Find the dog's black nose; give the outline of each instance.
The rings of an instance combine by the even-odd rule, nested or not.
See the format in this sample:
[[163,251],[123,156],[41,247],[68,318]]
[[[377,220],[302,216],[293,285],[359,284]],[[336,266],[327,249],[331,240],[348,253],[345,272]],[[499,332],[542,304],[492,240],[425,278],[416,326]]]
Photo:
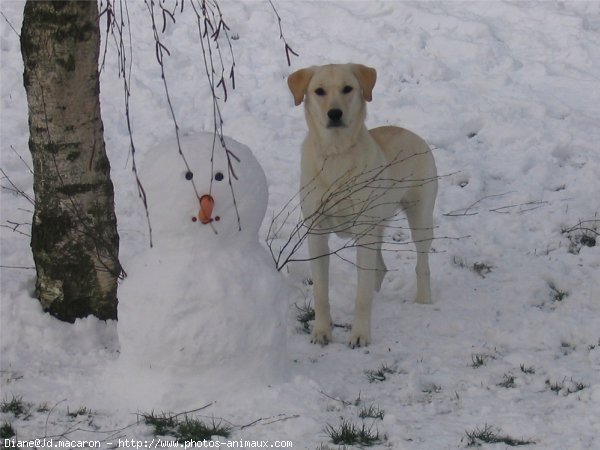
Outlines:
[[332,122],[338,122],[341,120],[343,113],[344,112],[340,109],[330,109],[327,114],[329,118]]

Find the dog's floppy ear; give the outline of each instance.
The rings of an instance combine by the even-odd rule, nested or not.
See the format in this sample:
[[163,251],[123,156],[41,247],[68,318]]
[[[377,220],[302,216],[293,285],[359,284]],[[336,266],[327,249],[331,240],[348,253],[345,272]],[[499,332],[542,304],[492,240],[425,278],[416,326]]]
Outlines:
[[297,106],[301,104],[304,98],[305,93],[308,85],[314,73],[314,67],[307,68],[301,69],[289,75],[287,80],[289,88],[293,95],[295,104]]
[[375,69],[361,64],[351,64],[352,72],[356,77],[361,87],[364,100],[371,102],[372,98],[372,92],[376,82],[377,77],[377,73]]

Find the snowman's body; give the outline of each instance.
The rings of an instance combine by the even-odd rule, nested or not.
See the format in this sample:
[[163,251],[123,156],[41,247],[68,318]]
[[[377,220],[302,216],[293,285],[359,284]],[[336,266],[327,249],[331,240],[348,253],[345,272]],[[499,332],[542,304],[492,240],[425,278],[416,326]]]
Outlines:
[[[225,140],[226,148],[231,154],[228,162],[226,151],[210,132],[181,138],[181,145],[188,167],[178,153],[176,142],[162,144],[146,155],[139,171],[146,191],[153,236],[153,247],[134,258],[128,269],[129,275],[120,292],[118,331],[121,345],[120,363],[122,367],[138,368],[145,378],[155,375],[164,383],[176,383],[176,375],[194,373],[204,386],[226,386],[252,380],[266,384],[281,378],[285,367],[285,299],[282,294],[282,280],[258,239],[258,231],[266,211],[268,194],[264,172],[248,148],[230,139]],[[211,211],[201,210],[199,200],[205,195],[211,195]]]

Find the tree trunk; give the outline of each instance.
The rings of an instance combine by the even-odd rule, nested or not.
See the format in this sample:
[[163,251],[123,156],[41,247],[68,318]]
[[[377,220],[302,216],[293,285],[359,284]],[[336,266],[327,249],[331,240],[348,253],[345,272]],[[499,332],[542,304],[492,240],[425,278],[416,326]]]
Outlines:
[[25,6],[21,40],[21,49],[24,62],[24,79],[29,111],[30,147],[34,168],[35,209],[33,218],[31,245],[37,272],[36,293],[44,309],[59,319],[71,322],[91,314],[105,320],[117,318],[117,283],[122,271],[118,258],[118,237],[109,162],[106,155],[100,109],[98,61],[100,44],[98,5],[95,1],[28,1]]

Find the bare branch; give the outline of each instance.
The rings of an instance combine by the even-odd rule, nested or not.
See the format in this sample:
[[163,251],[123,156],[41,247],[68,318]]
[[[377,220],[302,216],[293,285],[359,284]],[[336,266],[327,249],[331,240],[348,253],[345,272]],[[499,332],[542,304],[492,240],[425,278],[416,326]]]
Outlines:
[[[235,91],[235,60],[230,29],[220,7],[218,0],[188,0],[197,21],[198,38],[201,48],[206,77],[210,88],[213,110],[214,139],[211,160],[212,167],[217,140],[225,151],[229,176],[228,181],[238,222],[238,228],[242,229],[234,187],[232,181],[237,179],[234,163],[239,163],[239,159],[227,145],[223,131],[223,117],[221,111],[221,102],[226,102],[231,94],[227,83]],[[150,246],[152,246],[152,230],[146,193],[139,178],[135,157],[135,149],[129,105],[131,80],[132,54],[132,43],[127,0],[100,0],[100,17],[106,17],[106,39],[101,70],[104,66],[107,49],[106,44],[110,33],[116,45],[119,67],[119,73],[123,78],[125,113],[130,141],[130,152],[132,159],[132,170],[134,174],[139,196],[144,204],[150,237]],[[170,49],[163,41],[161,35],[177,22],[177,14],[183,14],[185,0],[170,2],[162,0],[144,0],[151,21],[155,44],[155,52],[160,71],[168,106],[175,131],[178,152],[187,170],[190,168],[180,142],[180,129],[170,93],[165,66],[166,59],[171,55]],[[268,0],[278,20],[280,37],[284,42],[287,61],[290,66],[290,55],[299,56],[287,42],[283,34],[282,21],[272,1]],[[201,196],[193,180],[191,184],[197,197]],[[224,41],[229,50],[224,52],[222,46]]]
[[[511,213],[510,209],[511,210],[515,208],[519,208],[518,213],[522,213],[537,209],[549,203],[550,202],[537,200],[538,201],[533,201],[517,204],[510,205],[489,209],[490,212],[495,212],[505,214]],[[531,207],[523,209],[522,206],[531,206]]]
[[133,59],[131,30],[128,6],[126,0],[119,0],[119,7],[115,11],[113,0],[107,0],[107,5],[100,15],[106,14],[106,19],[107,25],[106,30],[105,47],[100,70],[103,69],[107,48],[110,33],[113,38],[117,52],[117,58],[119,75],[123,80],[123,89],[124,97],[125,115],[129,139],[129,151],[132,161],[132,170],[135,180],[139,198],[140,198],[144,207],[148,229],[151,248],[152,246],[152,229],[146,193],[138,174],[136,158],[136,149],[134,141],[132,121],[130,113],[131,79]]
[[32,205],[36,205],[33,199],[14,183],[2,168],[0,168],[0,172],[2,175],[2,179],[6,180],[9,183],[10,187],[0,186],[3,189],[11,191],[24,198]]
[[12,151],[16,154],[23,164],[27,169],[31,175],[33,175],[33,171],[29,165],[27,163],[12,145],[10,147]]
[[[212,155],[214,155],[216,140],[218,138],[223,149],[225,149],[229,175],[228,180],[238,223],[238,229],[241,229],[241,222],[232,179],[237,179],[234,168],[233,161],[239,162],[239,158],[227,147],[223,131],[223,119],[220,106],[220,99],[216,92],[217,87],[222,87],[224,97],[223,101],[227,101],[227,94],[225,78],[225,65],[221,48],[218,38],[221,31],[224,33],[228,44],[231,63],[229,70],[229,77],[232,83],[232,89],[235,89],[235,60],[231,40],[228,33],[229,29],[217,2],[205,0],[192,0],[191,4],[196,15],[198,32],[206,75],[211,92],[213,107],[213,121],[215,138],[213,144]],[[215,53],[218,58],[218,67],[215,59]],[[215,158],[211,155],[211,166]],[[210,27],[211,33],[207,32]],[[212,190],[212,179],[210,187]]]
[[0,11],[0,13],[9,26],[13,31],[19,38],[20,40],[20,35],[10,21],[2,11]]
[[487,199],[492,198],[503,196],[515,192],[513,191],[509,191],[501,194],[496,194],[485,196],[476,201],[467,207],[462,209],[455,210],[448,213],[444,213],[443,215],[449,217],[475,215],[479,212],[470,212],[473,208],[483,201]]
[[31,237],[31,234],[24,232],[19,230],[19,227],[24,226],[32,227],[30,223],[19,223],[7,220],[6,221],[7,225],[0,225],[0,227],[11,229],[12,231],[22,235],[24,236]]
[[[385,174],[389,168],[396,164],[404,164],[406,160],[397,159],[374,169],[362,173],[351,175],[344,174],[335,180],[319,200],[317,209],[300,217],[300,207],[316,190],[315,184],[320,172],[289,200],[279,212],[272,217],[267,236],[267,244],[277,269],[280,270],[290,262],[305,261],[312,259],[299,256],[300,248],[309,236],[334,233],[343,238],[343,242],[326,254],[317,257],[334,255],[347,262],[347,258],[342,253],[347,249],[360,247],[375,248],[385,245],[382,251],[389,252],[405,251],[414,252],[412,248],[403,248],[415,242],[408,241],[402,242],[384,237],[383,228],[408,229],[400,212],[396,212],[388,217],[381,217],[379,211],[384,206],[394,206],[390,210],[396,211],[398,205],[385,203],[389,191],[412,188],[436,181],[439,177],[427,179],[404,179],[398,180],[386,178]],[[278,237],[291,224],[287,238]],[[443,236],[434,239],[462,239],[466,237],[451,237]],[[281,245],[276,248],[276,242],[283,241]],[[362,268],[366,270],[376,270],[373,268]],[[404,205],[405,210],[412,205]]]
[[300,55],[294,51],[287,42],[284,35],[282,27],[282,20],[276,8],[271,0],[268,1],[275,14],[277,18],[280,34],[280,38],[284,43],[284,47],[288,66],[291,66],[291,61],[290,54],[291,54],[297,57]]
[[5,269],[12,269],[29,270],[34,270],[37,268],[30,266],[14,266],[0,265],[0,268]]

